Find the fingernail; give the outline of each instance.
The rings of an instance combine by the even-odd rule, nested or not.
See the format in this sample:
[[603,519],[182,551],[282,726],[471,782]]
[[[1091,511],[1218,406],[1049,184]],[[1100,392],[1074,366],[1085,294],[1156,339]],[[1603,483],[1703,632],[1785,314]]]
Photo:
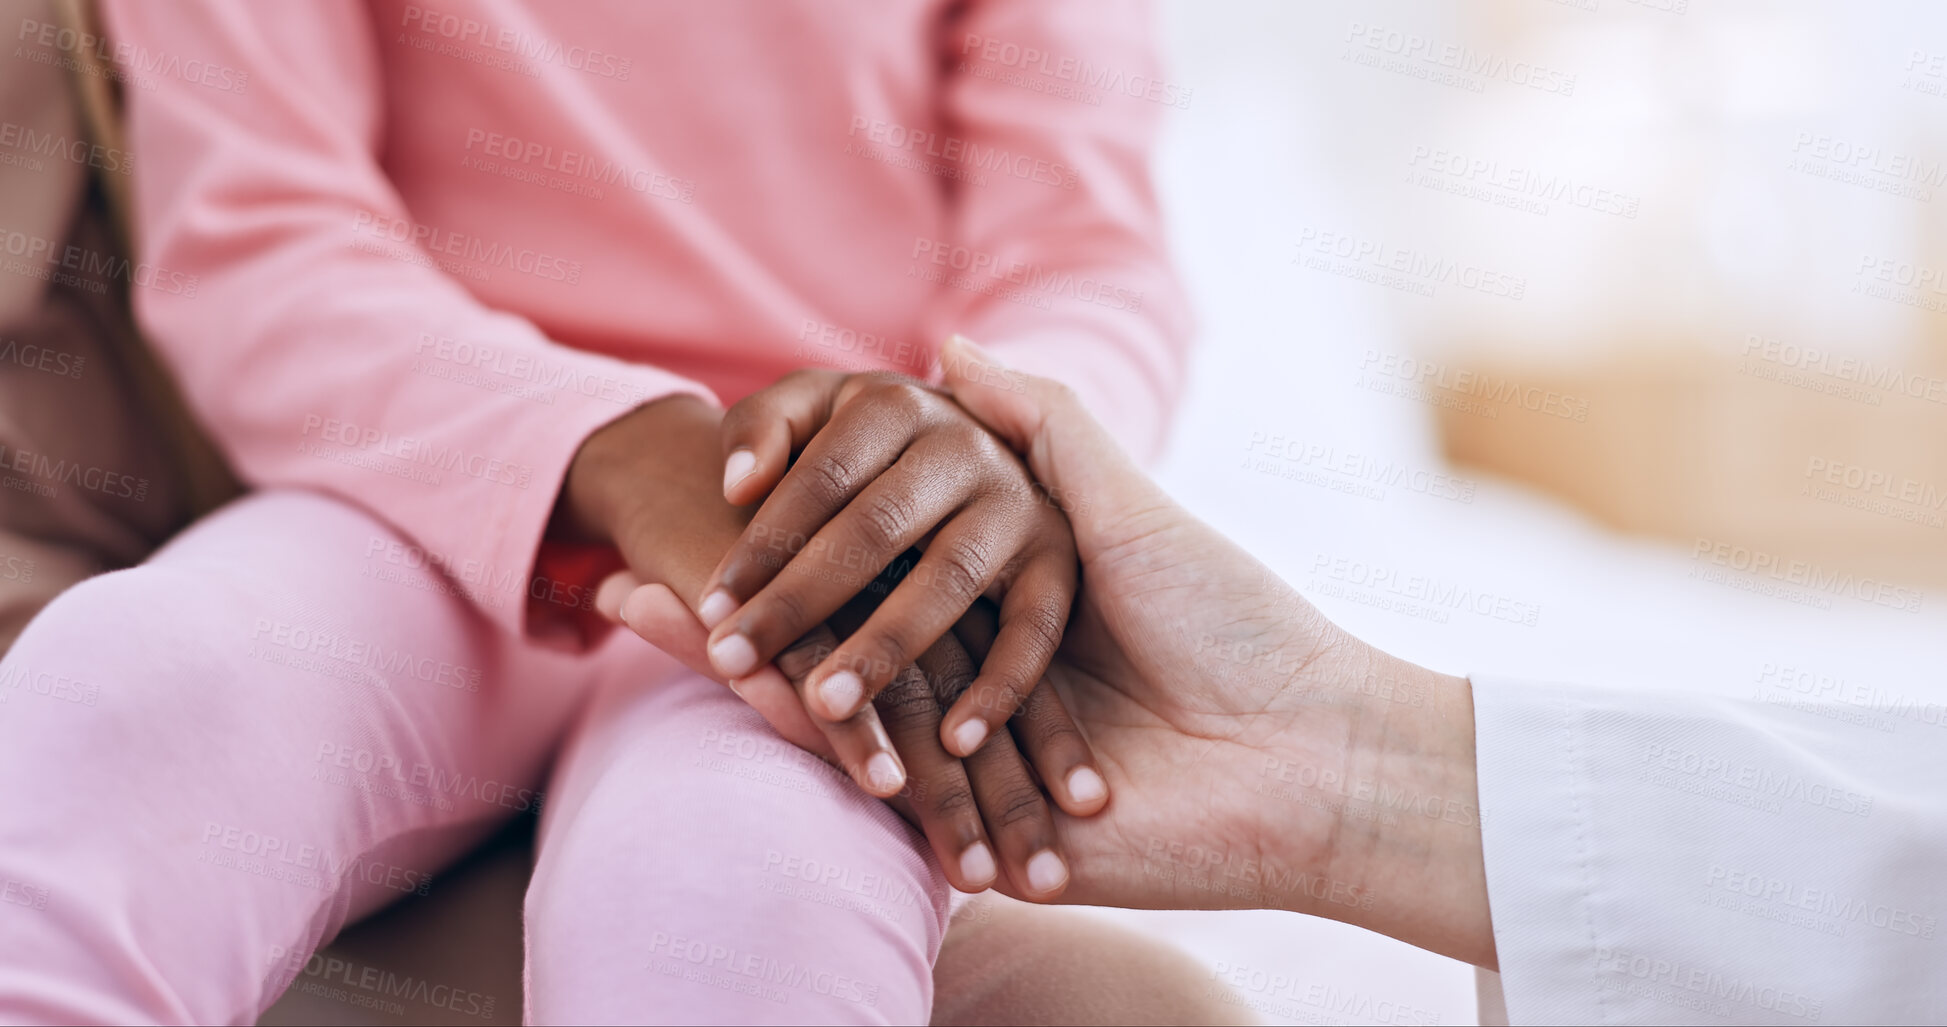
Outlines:
[[1027,866],[1027,873],[1030,885],[1036,891],[1042,893],[1052,892],[1060,888],[1068,878],[1068,871],[1062,858],[1051,850],[1042,850],[1029,859]]
[[750,450],[740,448],[732,452],[726,460],[724,478],[724,490],[727,494],[730,489],[752,473],[757,462],[754,454]]
[[960,868],[963,880],[970,885],[984,885],[992,882],[997,877],[997,867],[991,851],[984,842],[976,842],[962,853],[960,860]]
[[818,686],[820,695],[831,717],[842,718],[850,715],[859,703],[863,695],[863,687],[860,678],[852,672],[842,670],[828,677]]
[[961,755],[966,756],[975,752],[985,739],[988,733],[988,726],[978,718],[970,718],[954,729],[953,737]]
[[719,589],[712,592],[703,599],[699,607],[698,615],[707,630],[714,628],[738,608],[738,603],[734,596],[724,590]]
[[740,634],[733,633],[709,645],[709,655],[713,666],[721,673],[729,677],[739,677],[747,675],[755,669],[757,662],[757,654],[751,642]]
[[890,753],[882,751],[873,755],[868,761],[866,769],[868,783],[873,791],[883,793],[896,792],[904,785],[904,773],[897,761]]
[[1067,778],[1067,787],[1072,800],[1083,805],[1091,804],[1106,796],[1106,784],[1102,777],[1092,768],[1085,766],[1074,768]]

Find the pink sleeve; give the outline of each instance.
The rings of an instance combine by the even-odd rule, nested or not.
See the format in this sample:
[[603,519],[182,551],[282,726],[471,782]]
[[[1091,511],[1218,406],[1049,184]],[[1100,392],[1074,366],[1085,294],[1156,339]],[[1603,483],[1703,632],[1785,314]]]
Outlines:
[[1165,111],[1188,103],[1190,94],[1165,79],[1155,47],[1149,5],[1079,0],[973,0],[949,27],[944,44],[948,72],[944,130],[971,180],[956,180],[953,246],[966,248],[934,263],[951,276],[927,329],[966,334],[1022,370],[1065,381],[1134,455],[1151,456],[1160,446],[1184,376],[1192,321],[1186,301],[1170,266],[1149,166],[1150,150]]
[[[128,93],[131,148],[145,164],[135,184],[140,261],[153,273],[135,289],[138,318],[181,382],[191,404],[245,479],[253,485],[310,488],[359,503],[398,528],[450,571],[489,615],[508,630],[523,630],[536,554],[568,464],[586,435],[642,402],[679,391],[709,396],[701,386],[668,373],[559,345],[522,317],[490,309],[408,243],[374,245],[388,227],[412,224],[410,214],[376,159],[384,108],[373,26],[358,0],[261,3],[254,0],[107,0],[112,46],[199,64],[199,77],[155,75]],[[532,391],[467,376],[479,354],[491,354],[495,367],[546,369]]]

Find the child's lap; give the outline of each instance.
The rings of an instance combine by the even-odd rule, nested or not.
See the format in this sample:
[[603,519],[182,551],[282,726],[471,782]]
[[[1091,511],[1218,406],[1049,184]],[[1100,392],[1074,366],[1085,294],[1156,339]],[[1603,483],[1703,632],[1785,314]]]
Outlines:
[[[344,502],[310,493],[269,492],[242,499],[196,525],[141,567],[84,582],[48,607],[0,668],[0,752],[15,751],[22,766],[0,755],[0,773],[27,774],[30,759],[57,759],[80,769],[44,795],[78,813],[90,807],[132,806],[157,836],[182,837],[182,860],[241,857],[254,836],[345,863],[384,850],[418,880],[508,817],[544,812],[543,850],[570,844],[657,852],[673,887],[742,891],[796,880],[806,858],[846,861],[851,886],[868,873],[901,904],[928,903],[938,879],[903,822],[824,765],[781,740],[735,697],[622,631],[588,654],[558,652],[499,632],[415,549],[372,516]],[[398,881],[370,883],[352,873],[346,912],[354,916],[399,894]],[[863,904],[873,896],[853,894],[808,898]]]

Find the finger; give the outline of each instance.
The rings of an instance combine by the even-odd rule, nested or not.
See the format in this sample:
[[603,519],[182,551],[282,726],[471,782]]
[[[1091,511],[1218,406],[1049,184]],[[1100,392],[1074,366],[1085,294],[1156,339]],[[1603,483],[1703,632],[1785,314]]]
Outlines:
[[[909,450],[824,523],[808,526],[814,534],[788,558],[789,563],[716,627],[711,644],[713,659],[721,646],[728,661],[759,662],[829,617],[872,582],[877,574],[962,508],[975,492],[974,462],[943,459],[927,455],[944,448],[925,445]],[[834,720],[859,708],[950,625],[956,608],[933,635],[880,668],[869,691],[856,691]],[[746,536],[802,538],[796,528],[764,523],[762,510]],[[732,664],[719,662],[720,669],[729,670]]]
[[818,369],[803,369],[787,374],[775,384],[736,403],[724,415],[721,431],[725,456],[724,497],[734,505],[748,505],[767,495],[786,473],[793,454],[804,448],[831,416],[838,391],[846,376],[841,372]]
[[[1043,793],[1011,739],[1002,736],[963,763],[983,820],[1013,890],[1042,901],[1053,899],[1066,887],[1068,873],[1065,860],[1061,855],[1052,813]],[[957,639],[949,635],[923,653],[919,665],[934,685],[936,707],[946,705],[974,678],[974,662]]]
[[946,752],[938,743],[938,724],[942,707],[924,673],[917,666],[908,666],[875,703],[887,730],[908,767],[909,783],[900,794],[907,799],[922,830],[954,887],[971,893],[983,890],[995,883],[1000,871],[963,763]]
[[1025,457],[1034,476],[1071,521],[1084,564],[1096,554],[1152,529],[1159,514],[1176,510],[1173,501],[1143,473],[1102,426],[1087,411],[1070,388],[1059,382],[1007,369],[998,358],[957,334],[942,349],[943,384],[964,409]]
[[611,573],[598,584],[594,600],[596,612],[612,623],[623,623],[621,611],[624,600],[643,583],[631,570],[624,568]]
[[1044,677],[1063,636],[1077,584],[1073,559],[1063,548],[1064,559],[1051,554],[1030,561],[1007,589],[1000,604],[998,633],[981,662],[979,676],[948,713],[941,727],[949,749],[964,757],[977,750],[985,738],[998,733]]
[[[837,722],[817,721],[843,767],[864,790],[878,797],[888,798],[900,792],[907,782],[907,773],[875,709],[867,706],[850,718]],[[830,628],[821,624],[778,655],[774,665],[796,689],[800,703],[804,701],[807,674],[834,648],[836,638]]]
[[[914,661],[944,635],[975,600],[998,578],[1003,562],[1013,554],[1020,541],[1010,537],[1003,515],[970,508],[939,529],[920,558],[860,628],[843,641],[835,652],[812,674],[817,704],[809,707],[815,715],[830,718],[846,716],[884,687],[894,669]],[[745,610],[758,606],[767,598],[760,594]]]
[[[918,415],[906,418],[873,409],[873,403],[837,406],[825,428],[817,432],[721,560],[708,580],[699,609],[703,621],[713,629],[772,580],[828,521],[900,458],[918,425]],[[753,652],[736,650],[737,658],[748,663],[718,663],[729,674],[743,673],[736,666],[755,666],[763,661]]]
[[1077,816],[1092,816],[1106,807],[1109,796],[1105,778],[1094,765],[1091,747],[1051,682],[1044,678],[1029,694],[1011,723],[1014,742],[1025,752],[1049,792],[1065,812]]
[[[615,616],[642,638],[697,672],[716,679],[704,653],[705,633],[700,622],[671,590],[661,584],[638,587],[618,602]],[[795,686],[773,665],[767,665],[752,675],[726,684],[786,740],[834,764],[840,764],[823,728],[824,723],[808,716]],[[604,602],[598,590],[597,607]]]
[[[1018,714],[1010,722],[1012,737],[1032,762],[1044,785],[1064,811],[1074,816],[1091,816],[1105,808],[1109,796],[1106,780],[1095,765],[1092,749],[1051,681],[1044,676],[1030,692]],[[986,661],[999,628],[993,611],[980,603],[956,625],[954,634],[975,660]]]

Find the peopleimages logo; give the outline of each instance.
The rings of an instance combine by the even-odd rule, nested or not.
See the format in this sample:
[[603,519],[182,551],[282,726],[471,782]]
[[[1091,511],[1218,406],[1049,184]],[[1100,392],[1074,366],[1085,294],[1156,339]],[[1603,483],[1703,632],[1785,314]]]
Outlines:
[[10,121],[0,121],[0,147],[125,175],[131,174],[134,166],[133,156],[124,149],[109,147],[83,139],[70,137],[63,133],[38,131],[33,128]]
[[[1924,595],[1921,591],[1843,572],[1834,571],[1802,559],[1786,558],[1764,551],[1698,536],[1691,559],[1701,565],[1733,571],[1801,588],[1814,598],[1830,595],[1843,596],[1871,604],[1916,613],[1921,607]],[[1699,576],[1694,568],[1691,577]]]
[[[1929,402],[1947,404],[1947,379],[1916,373],[1861,357],[1844,355],[1815,346],[1805,346],[1747,333],[1742,350],[1744,358],[1791,370],[1802,371],[1833,381],[1821,384],[1819,391],[1841,391],[1835,386],[1851,384],[1886,393],[1898,393]],[[1847,394],[1877,402],[1879,397],[1869,392],[1844,390]]]
[[523,60],[555,65],[594,76],[623,81],[630,79],[633,59],[583,46],[567,45],[548,37],[514,29],[494,26],[473,19],[414,4],[407,4],[402,13],[401,28],[421,35],[418,41],[402,36],[401,40],[416,45],[442,39],[454,44],[475,46]]
[[508,178],[522,178],[515,166],[532,167],[561,176],[565,180],[626,189],[637,193],[688,204],[693,201],[695,182],[643,168],[636,168],[596,155],[554,146],[536,140],[475,127],[468,131],[464,148],[469,154],[477,150],[487,156],[511,163],[509,168],[494,169]]
[[1834,136],[1802,131],[1795,133],[1792,153],[1833,165],[1884,176],[1890,179],[1913,182],[1932,187],[1947,186],[1947,163]]
[[[988,65],[1111,93],[1116,93],[1179,109],[1188,108],[1193,94],[1192,88],[1148,75],[1129,73],[1114,67],[1095,65],[1074,56],[1059,56],[1039,48],[970,33],[963,39],[962,58],[972,57]],[[1031,80],[1013,81],[1009,83],[1033,89],[1036,84]],[[1098,101],[1083,93],[1072,98],[1092,103]]]
[[1525,60],[1515,60],[1455,43],[1444,43],[1417,34],[1359,22],[1351,22],[1342,40],[1357,52],[1360,47],[1371,57],[1391,58],[1401,64],[1384,69],[1422,77],[1433,71],[1471,77],[1472,81],[1453,82],[1478,92],[1478,81],[1497,80],[1561,96],[1573,96],[1578,77]]
[[317,439],[350,450],[372,453],[391,458],[404,464],[449,472],[526,489],[534,472],[530,466],[427,440],[395,435],[377,428],[319,415],[306,415],[300,434],[303,439]]
[[1407,162],[1409,168],[1420,169],[1460,184],[1480,186],[1499,191],[1514,199],[1542,204],[1539,212],[1546,213],[1546,203],[1556,202],[1582,209],[1629,219],[1636,218],[1640,205],[1640,196],[1607,189],[1566,175],[1513,165],[1505,165],[1496,159],[1439,148],[1415,146]]
[[583,267],[582,262],[533,250],[485,240],[476,235],[457,232],[402,218],[388,217],[361,210],[354,215],[351,228],[354,235],[413,246],[430,254],[455,258],[472,264],[504,268],[551,281],[578,285]]
[[105,292],[104,283],[111,281],[123,282],[132,287],[153,289],[168,294],[194,298],[198,287],[198,277],[146,262],[134,262],[120,255],[70,244],[61,244],[45,237],[0,226],[0,263],[7,271],[42,280],[83,287],[97,293]]
[[[1308,226],[1301,230],[1294,263],[1355,278],[1387,273],[1410,285],[1419,295],[1434,296],[1433,286],[1450,284],[1491,296],[1518,301],[1525,295],[1526,278],[1461,260],[1450,259],[1417,248],[1395,245],[1356,234]],[[1391,284],[1378,279],[1375,284]]]
[[856,138],[862,135],[869,143],[891,149],[922,154],[950,164],[964,165],[969,169],[1014,177],[1035,183],[1070,190],[1076,187],[1079,178],[1075,170],[1064,165],[976,141],[962,139],[923,128],[911,128],[897,123],[855,115],[850,120],[847,137]]
[[968,277],[1019,286],[1031,293],[1068,296],[1080,301],[1119,310],[1140,310],[1145,293],[1074,273],[1072,269],[1045,267],[1039,264],[1004,258],[996,254],[941,240],[917,237],[910,255],[916,266],[923,262],[964,274]]
[[1589,401],[1575,395],[1525,384],[1513,379],[1448,366],[1441,362],[1368,348],[1363,352],[1360,368],[1363,373],[1374,374],[1457,395],[1473,397],[1488,403],[1499,404],[1576,422],[1586,422],[1589,414]]

